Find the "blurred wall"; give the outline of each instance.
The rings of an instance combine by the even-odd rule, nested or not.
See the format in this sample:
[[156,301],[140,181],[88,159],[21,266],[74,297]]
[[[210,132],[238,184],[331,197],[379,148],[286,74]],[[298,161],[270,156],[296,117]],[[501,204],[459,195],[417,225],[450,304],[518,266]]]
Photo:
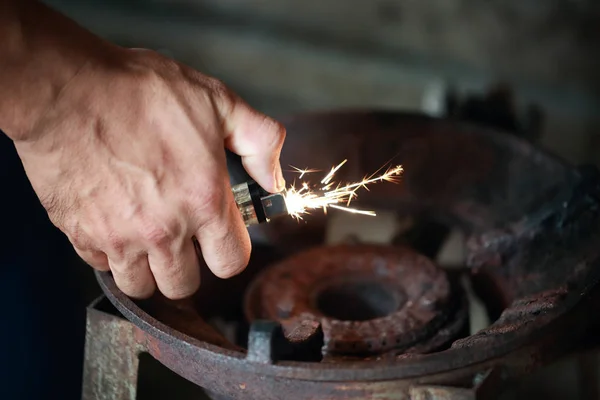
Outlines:
[[464,92],[479,92],[498,80],[507,81],[515,89],[516,101],[522,104],[536,103],[546,110],[547,120],[543,143],[573,162],[589,161],[600,162],[598,138],[600,93],[600,2],[593,0],[558,0],[550,2],[527,0],[404,0],[137,0],[111,1],[89,0],[49,0],[54,5],[99,34],[123,45],[156,49],[223,80],[259,109],[274,115],[304,110],[346,107],[379,107],[426,111],[435,114],[440,111],[441,98],[450,84]]

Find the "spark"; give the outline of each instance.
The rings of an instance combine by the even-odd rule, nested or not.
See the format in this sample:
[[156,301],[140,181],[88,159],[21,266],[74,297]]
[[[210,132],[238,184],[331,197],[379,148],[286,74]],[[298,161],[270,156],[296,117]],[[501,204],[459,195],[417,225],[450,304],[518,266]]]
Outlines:
[[299,179],[300,178],[301,178],[306,174],[317,172],[321,171],[320,170],[312,169],[301,169],[294,166],[289,166],[296,172],[300,173]]
[[[376,215],[374,211],[356,209],[350,207],[351,201],[357,198],[357,191],[361,189],[369,190],[367,186],[379,182],[386,182],[397,183],[404,168],[400,165],[392,167],[388,166],[384,173],[377,174],[384,169],[385,165],[374,173],[357,182],[343,184],[334,181],[335,175],[348,160],[344,160],[332,168],[320,181],[320,185],[311,185],[303,180],[297,189],[295,183],[285,190],[283,194],[289,214],[296,219],[302,219],[303,214],[309,214],[313,210],[321,209],[325,214],[331,208],[355,214],[374,216]],[[291,167],[300,174],[300,179],[306,174],[316,172],[317,170],[295,168]]]
[[347,159],[346,159],[341,162],[341,163],[334,167],[332,169],[321,181],[321,183],[326,185],[330,183],[330,182],[333,178],[335,174],[347,161]]

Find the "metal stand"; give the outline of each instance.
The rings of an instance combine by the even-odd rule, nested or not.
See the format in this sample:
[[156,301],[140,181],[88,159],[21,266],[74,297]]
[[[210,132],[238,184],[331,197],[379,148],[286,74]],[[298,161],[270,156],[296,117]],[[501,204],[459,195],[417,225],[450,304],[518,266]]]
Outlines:
[[125,319],[103,311],[98,307],[108,303],[104,295],[96,300],[88,307],[87,314],[86,334],[82,397],[83,400],[136,400],[139,366],[139,355],[144,349],[136,339],[137,327]]

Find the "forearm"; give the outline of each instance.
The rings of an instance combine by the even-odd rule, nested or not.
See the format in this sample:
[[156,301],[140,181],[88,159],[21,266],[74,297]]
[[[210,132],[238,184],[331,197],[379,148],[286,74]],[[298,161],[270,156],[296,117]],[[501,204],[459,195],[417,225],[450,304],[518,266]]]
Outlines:
[[44,114],[50,112],[53,104],[67,84],[88,61],[98,61],[111,46],[61,14],[36,1],[24,0],[0,0],[0,129],[15,141],[30,140],[36,136],[36,125]]

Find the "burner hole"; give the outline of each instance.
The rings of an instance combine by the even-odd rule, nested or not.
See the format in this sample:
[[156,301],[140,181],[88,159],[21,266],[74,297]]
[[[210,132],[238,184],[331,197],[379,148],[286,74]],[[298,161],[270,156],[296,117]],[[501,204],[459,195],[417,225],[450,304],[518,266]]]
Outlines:
[[387,316],[398,310],[405,299],[386,285],[378,282],[362,282],[348,282],[332,285],[325,288],[319,293],[316,299],[316,306],[322,313],[331,318],[344,321],[365,321]]

